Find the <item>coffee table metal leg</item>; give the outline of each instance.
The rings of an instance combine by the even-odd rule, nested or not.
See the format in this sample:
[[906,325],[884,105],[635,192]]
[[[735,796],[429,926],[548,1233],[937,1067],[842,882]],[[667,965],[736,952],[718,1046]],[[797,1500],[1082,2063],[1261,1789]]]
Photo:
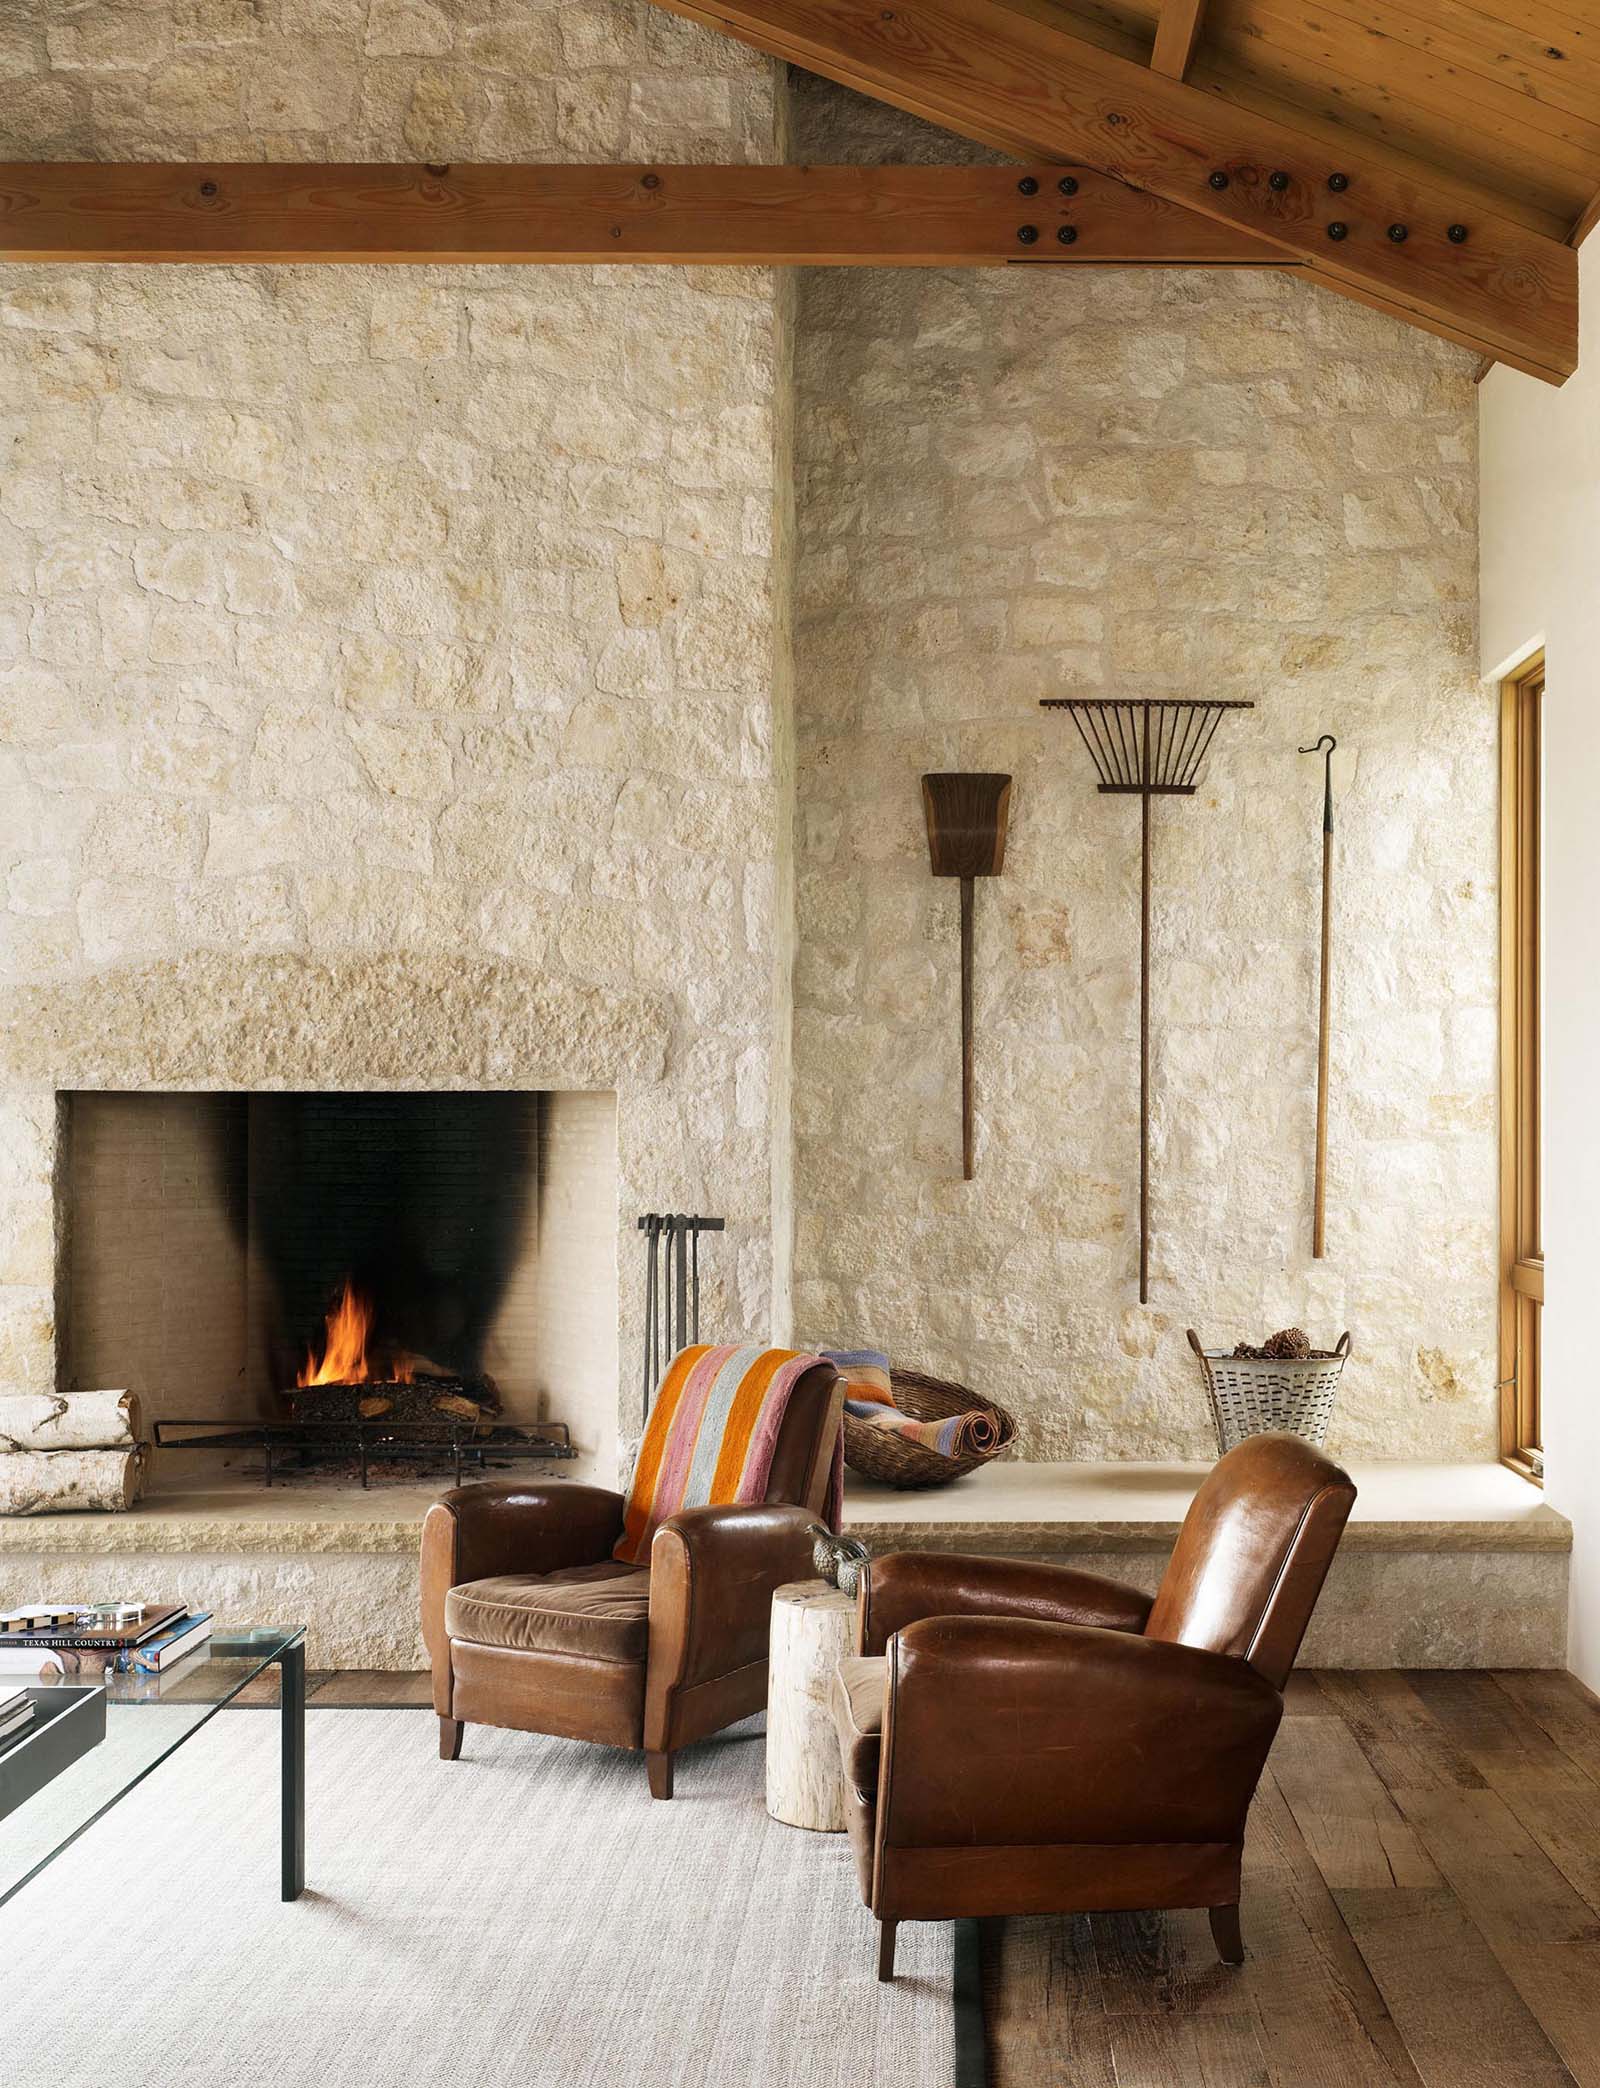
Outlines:
[[304,1886],[305,1713],[305,1650],[302,1642],[285,1648],[280,1658],[281,1686],[282,1822],[282,1900],[289,1901],[299,1898]]

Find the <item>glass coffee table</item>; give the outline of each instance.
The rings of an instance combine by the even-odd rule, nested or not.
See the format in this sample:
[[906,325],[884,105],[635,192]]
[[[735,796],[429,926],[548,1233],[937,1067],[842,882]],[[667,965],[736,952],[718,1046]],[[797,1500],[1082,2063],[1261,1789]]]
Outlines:
[[[289,1627],[258,1627],[213,1635],[208,1644],[166,1675],[77,1673],[31,1685],[20,1675],[0,1676],[8,1686],[27,1686],[38,1707],[30,1732],[0,1751],[0,1796],[9,1787],[16,1807],[0,1819],[0,1906],[7,1901],[270,1667],[277,1666],[281,1676],[281,1898],[298,1899],[304,1887],[305,1691],[304,1625]],[[72,1702],[68,1716],[50,1718],[56,1691]],[[82,1721],[81,1753],[60,1736]],[[102,1706],[93,1700],[103,1682],[103,1738],[95,1740]]]

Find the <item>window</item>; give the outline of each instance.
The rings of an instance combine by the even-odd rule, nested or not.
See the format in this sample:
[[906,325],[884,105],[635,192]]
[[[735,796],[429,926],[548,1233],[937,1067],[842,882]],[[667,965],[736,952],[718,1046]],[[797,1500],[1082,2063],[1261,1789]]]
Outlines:
[[1544,1287],[1541,1210],[1542,1080],[1541,874],[1542,870],[1542,713],[1544,662],[1541,654],[1503,685],[1501,719],[1501,1126],[1500,1325],[1501,1447],[1503,1461],[1530,1479],[1542,1481],[1543,1459],[1540,1407],[1541,1322]]

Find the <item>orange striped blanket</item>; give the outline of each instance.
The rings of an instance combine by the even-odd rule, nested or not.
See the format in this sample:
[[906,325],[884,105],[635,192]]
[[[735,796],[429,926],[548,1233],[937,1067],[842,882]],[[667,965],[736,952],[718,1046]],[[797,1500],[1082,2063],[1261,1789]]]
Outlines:
[[[824,1359],[809,1353],[749,1346],[692,1346],[681,1351],[670,1364],[650,1413],[627,1504],[623,1532],[614,1548],[614,1557],[637,1564],[646,1561],[657,1525],[683,1508],[720,1503],[752,1503],[764,1500],[776,1444],[791,1392],[802,1376]],[[824,1517],[837,1530],[842,1502],[842,1438],[836,1445]]]

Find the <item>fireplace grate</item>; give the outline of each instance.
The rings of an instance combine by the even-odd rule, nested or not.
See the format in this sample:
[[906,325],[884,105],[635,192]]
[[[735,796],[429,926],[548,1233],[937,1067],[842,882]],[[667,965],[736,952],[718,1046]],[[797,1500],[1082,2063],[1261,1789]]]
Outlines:
[[371,1419],[356,1416],[329,1420],[226,1422],[161,1418],[152,1425],[158,1449],[215,1452],[259,1451],[263,1458],[263,1485],[270,1487],[297,1466],[300,1474],[333,1458],[355,1460],[363,1489],[369,1486],[372,1466],[396,1463],[453,1468],[455,1482],[517,1463],[572,1460],[576,1455],[565,1423],[551,1422],[527,1425],[499,1423]]

